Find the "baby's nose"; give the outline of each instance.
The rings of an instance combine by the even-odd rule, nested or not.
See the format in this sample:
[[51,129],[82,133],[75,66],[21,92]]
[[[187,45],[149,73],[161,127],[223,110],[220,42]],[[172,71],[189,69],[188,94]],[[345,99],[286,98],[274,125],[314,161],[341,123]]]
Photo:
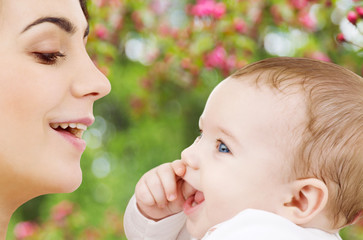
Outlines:
[[199,162],[198,157],[193,148],[193,145],[190,146],[182,151],[181,155],[181,159],[185,164],[188,167],[193,168],[191,169],[198,170],[199,168]]

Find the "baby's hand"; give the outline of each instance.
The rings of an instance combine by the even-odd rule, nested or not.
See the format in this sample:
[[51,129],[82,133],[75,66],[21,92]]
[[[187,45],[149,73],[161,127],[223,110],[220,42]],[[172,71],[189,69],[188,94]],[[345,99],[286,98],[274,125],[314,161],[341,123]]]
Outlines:
[[183,210],[183,205],[185,201],[182,191],[182,188],[184,181],[181,177],[185,174],[186,168],[184,164],[181,160],[177,160],[171,163],[165,163],[149,171],[143,175],[137,184],[135,190],[135,195],[138,207],[141,213],[146,217],[157,221],[169,216],[177,213]]

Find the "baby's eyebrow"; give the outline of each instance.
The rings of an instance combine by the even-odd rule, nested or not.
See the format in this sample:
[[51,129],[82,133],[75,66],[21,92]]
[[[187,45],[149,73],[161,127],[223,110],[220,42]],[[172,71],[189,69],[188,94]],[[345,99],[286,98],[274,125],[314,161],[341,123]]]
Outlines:
[[231,138],[235,141],[237,140],[235,136],[230,132],[223,128],[219,127],[220,131],[227,136]]

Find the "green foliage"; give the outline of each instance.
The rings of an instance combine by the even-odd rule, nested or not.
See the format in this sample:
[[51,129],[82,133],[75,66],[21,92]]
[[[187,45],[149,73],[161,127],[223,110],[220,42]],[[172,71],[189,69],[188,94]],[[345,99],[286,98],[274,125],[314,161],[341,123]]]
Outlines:
[[[334,62],[361,74],[362,68],[362,52],[354,41],[348,39],[338,42],[335,37],[341,30],[331,19],[331,14],[340,15],[339,21],[343,20],[350,9],[361,2],[353,2],[345,9],[337,8],[337,1],[251,0],[228,0],[217,3],[211,0],[215,6],[214,11],[197,11],[195,7],[201,1],[173,0],[95,0],[89,2],[91,32],[88,43],[88,50],[97,65],[111,79],[112,93],[95,104],[96,123],[84,134],[89,146],[82,157],[83,183],[78,190],[70,194],[58,194],[39,197],[27,203],[14,214],[9,230],[8,239],[15,239],[14,230],[17,223],[27,221],[36,223],[28,227],[34,231],[27,239],[126,239],[123,234],[122,219],[123,212],[138,180],[146,171],[164,162],[180,158],[180,152],[193,141],[198,134],[198,119],[207,98],[214,86],[226,76],[248,63],[268,57],[282,55],[316,58]],[[344,239],[354,240],[362,239],[362,227],[353,227],[342,231]],[[354,27],[359,33],[362,24],[360,19]]]

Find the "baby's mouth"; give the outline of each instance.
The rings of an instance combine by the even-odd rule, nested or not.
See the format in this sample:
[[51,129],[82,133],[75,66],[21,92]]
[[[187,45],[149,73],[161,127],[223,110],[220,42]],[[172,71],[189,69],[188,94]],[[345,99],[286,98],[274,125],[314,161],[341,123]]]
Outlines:
[[87,126],[85,124],[79,123],[51,123],[50,126],[55,130],[61,132],[67,132],[77,138],[82,138],[83,133],[86,129],[87,131]]
[[190,204],[193,208],[194,207],[198,205],[204,201],[205,200],[204,195],[201,191],[197,191],[194,195],[190,196],[186,201],[188,202],[188,200]]
[[189,215],[193,213],[204,201],[205,200],[203,192],[200,191],[195,189],[194,193],[188,197],[187,197],[183,207],[184,209],[184,213],[187,215]]

